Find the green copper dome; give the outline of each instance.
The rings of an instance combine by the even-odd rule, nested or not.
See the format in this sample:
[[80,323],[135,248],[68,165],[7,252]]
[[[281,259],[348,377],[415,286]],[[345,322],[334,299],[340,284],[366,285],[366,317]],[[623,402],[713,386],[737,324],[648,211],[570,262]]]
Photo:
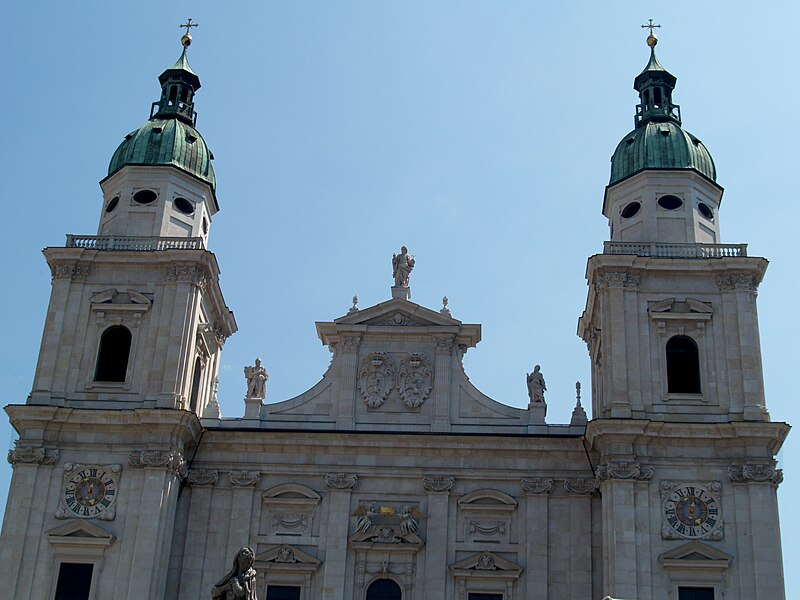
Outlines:
[[199,78],[189,65],[185,46],[179,60],[159,76],[162,92],[159,101],[152,103],[150,119],[137,130],[128,134],[112,156],[108,171],[109,176],[127,165],[168,165],[176,167],[210,184],[214,193],[216,185],[214,170],[211,163],[213,156],[201,135],[195,127],[197,115],[194,109],[194,94],[201,86]]
[[643,71],[634,79],[634,89],[641,95],[634,119],[635,127],[618,145],[611,159],[611,175],[609,185],[613,185],[643,170],[694,170],[712,180],[716,180],[716,171],[712,157],[704,145],[694,136],[681,128],[680,107],[672,101],[672,95],[677,79],[662,66],[655,55],[655,39],[653,35],[647,40],[651,51],[648,63]]
[[672,121],[649,121],[631,132],[619,143],[611,159],[611,174],[609,186],[646,169],[687,169],[694,170],[712,180],[716,180],[716,171],[712,157],[701,141]]
[[172,165],[210,184],[214,191],[216,186],[215,174],[211,161],[213,156],[199,132],[192,126],[178,119],[162,119],[153,117],[138,129],[128,134],[112,156],[108,172],[109,176],[126,165]]

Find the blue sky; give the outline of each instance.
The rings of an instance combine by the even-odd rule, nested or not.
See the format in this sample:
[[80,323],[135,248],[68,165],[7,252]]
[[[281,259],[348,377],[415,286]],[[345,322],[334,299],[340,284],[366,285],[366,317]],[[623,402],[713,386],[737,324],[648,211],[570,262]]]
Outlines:
[[[0,25],[2,138],[0,191],[6,258],[0,265],[5,291],[0,297],[6,342],[0,346],[3,404],[24,402],[31,385],[49,292],[49,271],[39,250],[64,243],[64,233],[94,234],[102,205],[98,183],[123,136],[143,123],[159,93],[157,77],[180,53],[178,24],[190,16],[199,22],[189,60],[204,84],[197,96],[198,126],[214,153],[221,210],[212,224],[210,247],[218,255],[226,299],[241,329],[224,347],[219,398],[225,416],[241,415],[245,385],[241,369],[259,355],[270,373],[267,401],[288,399],[318,382],[331,357],[315,336],[314,321],[341,317],[356,292],[363,307],[389,299],[391,255],[405,243],[418,259],[412,282],[414,301],[438,310],[445,294],[456,319],[483,324],[483,340],[464,360],[472,382],[495,399],[518,406],[526,404],[525,373],[537,362],[548,380],[548,421],[567,422],[574,402],[574,383],[581,379],[588,399],[589,363],[585,345],[574,333],[586,296],[585,258],[600,251],[609,233],[601,211],[611,152],[632,126],[636,95],[631,82],[648,60],[641,24],[651,17],[660,24],[658,58],[679,79],[674,97],[681,106],[684,126],[703,141],[713,155],[725,194],[720,214],[723,242],[748,242],[750,253],[771,259],[759,297],[767,401],[773,420],[797,422],[793,375],[800,361],[794,312],[797,289],[797,140],[800,91],[794,60],[800,4],[771,2],[771,10],[753,11],[751,3],[717,1],[657,3],[627,2],[341,2],[196,2],[176,8],[161,2],[18,3],[6,7]],[[800,561],[799,454],[794,434],[779,455],[787,476],[779,491],[785,566]],[[800,596],[800,575],[787,568],[787,596]],[[0,467],[0,497],[5,498],[11,468]],[[14,443],[6,418],[0,419],[0,439]]]

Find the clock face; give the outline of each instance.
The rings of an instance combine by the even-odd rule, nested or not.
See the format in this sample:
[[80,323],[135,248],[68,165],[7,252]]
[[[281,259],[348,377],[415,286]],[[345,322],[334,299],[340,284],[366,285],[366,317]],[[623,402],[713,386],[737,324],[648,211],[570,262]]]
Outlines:
[[88,518],[96,517],[111,507],[114,503],[117,491],[116,480],[113,474],[104,467],[91,465],[81,465],[70,475],[65,484],[63,492],[63,502],[68,510],[79,517]]
[[664,512],[667,524],[679,535],[686,538],[698,538],[703,537],[715,530],[721,522],[718,501],[704,486],[688,484],[679,486],[668,495],[664,502]]

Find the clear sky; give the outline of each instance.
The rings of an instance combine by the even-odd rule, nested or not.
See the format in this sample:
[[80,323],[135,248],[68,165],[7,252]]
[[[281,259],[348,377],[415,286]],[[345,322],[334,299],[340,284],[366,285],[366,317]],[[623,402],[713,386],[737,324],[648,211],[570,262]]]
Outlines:
[[[223,348],[219,399],[224,416],[242,415],[245,389],[242,367],[259,355],[270,373],[267,401],[290,399],[318,382],[331,357],[315,335],[314,322],[343,316],[356,292],[363,308],[390,298],[391,256],[405,243],[418,259],[412,278],[413,301],[438,310],[446,293],[455,318],[483,325],[483,340],[464,360],[472,382],[495,399],[518,407],[526,404],[525,374],[537,362],[548,381],[548,421],[568,422],[577,379],[583,381],[588,406],[589,361],[586,346],[574,333],[586,297],[585,263],[610,235],[600,209],[612,151],[632,126],[637,96],[630,86],[649,58],[641,24],[651,17],[660,24],[658,54],[663,65],[679,78],[674,98],[681,106],[684,126],[703,141],[714,157],[725,194],[720,214],[723,242],[748,242],[750,253],[771,259],[759,297],[767,401],[773,420],[798,422],[792,375],[800,362],[795,318],[797,290],[798,155],[800,86],[795,60],[800,3],[783,1],[755,11],[751,2],[682,2],[380,1],[288,2],[144,2],[20,2],[5,6],[0,24],[1,203],[5,259],[0,264],[4,290],[0,296],[5,342],[0,347],[3,404],[24,402],[30,390],[49,293],[50,275],[40,249],[63,244],[65,233],[95,234],[102,203],[98,184],[118,143],[145,120],[160,91],[156,77],[180,55],[178,24],[190,16],[199,22],[189,60],[204,84],[196,97],[198,127],[214,153],[221,210],[212,223],[210,245],[221,265],[223,290],[241,329]],[[788,597],[800,597],[800,573],[790,567],[800,561],[800,458],[796,431],[778,456],[787,476],[779,491]],[[0,418],[0,438],[11,447],[14,437],[6,418]],[[0,497],[5,498],[11,468],[0,467]]]

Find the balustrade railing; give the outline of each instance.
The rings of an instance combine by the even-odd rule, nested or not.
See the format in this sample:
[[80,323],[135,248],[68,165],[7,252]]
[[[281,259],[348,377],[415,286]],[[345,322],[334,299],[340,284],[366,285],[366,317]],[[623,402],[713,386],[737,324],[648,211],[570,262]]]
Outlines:
[[659,243],[637,242],[617,242],[605,241],[604,246],[604,254],[633,255],[645,257],[668,258],[691,258],[704,259],[730,257],[747,257],[747,244],[714,244],[692,243]]
[[203,238],[196,238],[133,236],[82,236],[67,234],[66,247],[103,251],[159,251],[176,249],[181,250],[192,250],[203,249]]

